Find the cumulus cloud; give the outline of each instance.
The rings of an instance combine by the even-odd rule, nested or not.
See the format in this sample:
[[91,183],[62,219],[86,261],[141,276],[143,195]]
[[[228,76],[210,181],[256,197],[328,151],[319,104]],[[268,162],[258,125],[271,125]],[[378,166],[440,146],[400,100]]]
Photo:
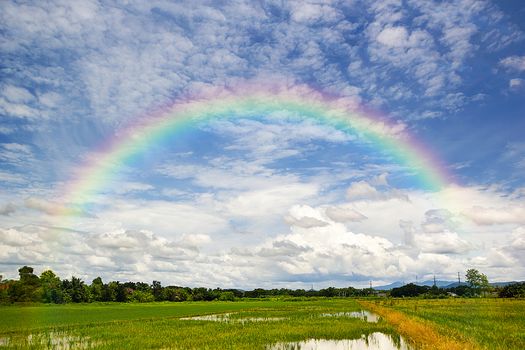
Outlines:
[[343,222],[341,223],[347,222],[362,221],[368,218],[366,216],[351,208],[345,207],[332,207],[325,208],[325,213],[327,217],[336,222]]
[[[192,206],[162,202],[144,204],[135,199],[118,203],[115,209],[104,213],[104,222],[121,222],[121,228],[104,228],[94,219],[85,219],[83,223],[93,220],[93,230],[67,231],[41,226],[14,227],[0,231],[0,265],[30,262],[37,266],[51,266],[63,275],[76,274],[90,279],[100,275],[123,280],[162,277],[162,282],[192,285],[250,287],[279,285],[285,281],[288,286],[303,287],[312,281],[319,285],[346,285],[355,278],[390,281],[404,279],[408,276],[434,273],[449,278],[469,264],[483,269],[485,273],[493,274],[514,264],[515,272],[507,272],[505,276],[518,276],[524,269],[515,268],[520,261],[525,240],[522,229],[518,227],[510,234],[499,231],[495,225],[486,226],[486,233],[480,234],[478,224],[448,210],[433,208],[433,199],[423,192],[411,191],[411,201],[366,201],[336,205],[291,205],[284,216],[290,225],[276,232],[261,235],[258,240],[246,235],[227,234],[229,214],[210,215],[208,204]],[[486,189],[454,189],[459,196],[457,204],[469,209],[467,198],[482,197],[485,202],[500,203],[517,200]],[[366,212],[368,220],[355,221],[361,211]],[[86,274],[84,266],[91,266],[93,275]],[[384,221],[384,228],[376,226],[378,221]],[[134,211],[147,205],[149,210]],[[155,228],[151,232],[140,227]],[[166,279],[165,271],[170,271],[170,277]],[[500,243],[494,246],[495,236]],[[400,232],[395,231],[398,224]]]
[[479,225],[513,224],[525,224],[525,207],[505,207],[501,208],[474,206],[472,208],[465,210],[462,214],[474,222]]
[[452,230],[455,228],[452,220],[453,216],[451,212],[446,209],[434,209],[428,210],[425,214],[425,220],[421,225],[424,232],[429,233],[436,233],[443,232],[448,230]]
[[414,240],[417,247],[420,248],[421,252],[439,254],[460,254],[465,253],[472,249],[472,245],[465,240],[460,238],[457,233],[451,232],[444,232],[442,233],[431,233],[417,234],[414,236]]
[[327,226],[328,224],[327,222],[320,220],[316,218],[305,216],[298,218],[297,218],[290,216],[286,216],[284,221],[290,225],[306,228],[318,227]]
[[320,215],[319,211],[309,206],[303,205],[295,205],[289,209],[289,214],[285,216],[285,222],[290,225],[304,228],[323,227],[329,224],[323,220],[321,215]]

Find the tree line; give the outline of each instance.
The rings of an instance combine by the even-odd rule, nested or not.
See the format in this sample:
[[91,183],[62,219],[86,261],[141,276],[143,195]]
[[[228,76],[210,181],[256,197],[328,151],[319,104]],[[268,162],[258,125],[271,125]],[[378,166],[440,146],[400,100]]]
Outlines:
[[[387,292],[379,292],[370,288],[358,289],[352,287],[342,288],[331,287],[318,290],[290,289],[265,289],[259,288],[248,291],[236,289],[224,289],[218,288],[212,289],[201,287],[162,286],[160,281],[154,281],[150,284],[142,282],[125,282],[113,281],[106,283],[99,277],[95,278],[89,285],[79,278],[62,279],[50,270],[43,271],[38,277],[35,273],[33,267],[25,266],[18,270],[19,274],[19,280],[3,280],[0,275],[0,303],[38,302],[59,304],[68,303],[113,302],[142,302],[165,301],[177,302],[188,301],[210,301],[214,300],[227,301],[243,298],[260,298],[286,296],[297,297],[366,297],[373,296],[414,297],[418,296],[431,297],[444,297],[449,296],[453,293],[459,296],[469,297],[492,291],[485,276],[476,270],[467,270],[467,280],[468,284],[446,289],[441,288],[415,285],[411,283]],[[525,282],[506,286],[497,290],[500,297],[525,297]]]
[[98,276],[89,285],[79,278],[62,279],[50,270],[43,271],[38,277],[35,273],[33,267],[25,266],[18,270],[19,274],[19,280],[2,280],[0,275],[0,303],[31,302],[57,303],[122,302],[142,302],[165,301],[179,302],[184,301],[210,301],[214,300],[231,301],[240,298],[259,298],[279,296],[308,297],[352,297],[373,295],[373,290],[369,289],[343,288],[330,287],[319,291],[299,289],[294,290],[285,288],[268,290],[259,288],[249,291],[234,289],[224,289],[218,288],[212,289],[201,287],[194,288],[177,286],[162,286],[160,281],[154,281],[150,284],[142,282],[125,282],[113,281],[106,283]]
[[504,298],[521,298],[525,297],[525,282],[509,284],[503,287],[495,287],[491,286],[486,275],[475,269],[468,269],[465,276],[466,283],[447,288],[439,288],[435,285],[431,287],[418,285],[411,283],[397,288],[393,288],[390,292],[390,296],[395,297],[416,297],[439,298],[452,296],[467,297],[476,297],[489,295]]

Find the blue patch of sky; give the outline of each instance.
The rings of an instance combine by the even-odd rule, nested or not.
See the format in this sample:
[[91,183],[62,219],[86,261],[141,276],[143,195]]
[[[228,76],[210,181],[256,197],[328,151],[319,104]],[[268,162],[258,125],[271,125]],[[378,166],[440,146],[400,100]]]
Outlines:
[[[418,175],[417,169],[411,169],[409,164],[401,164],[393,158],[389,150],[378,148],[377,144],[356,141],[332,142],[321,140],[297,140],[287,146],[300,152],[298,154],[276,159],[265,165],[269,169],[273,170],[275,174],[295,174],[305,182],[317,176],[340,172],[357,172],[356,176],[349,176],[334,183],[327,191],[343,190],[354,181],[367,179],[385,172],[390,172],[390,179],[393,186],[401,188],[417,188],[426,185]],[[193,175],[178,177],[164,175],[158,172],[159,167],[169,165],[185,165],[210,166],[210,161],[219,157],[226,157],[231,160],[253,161],[245,150],[227,149],[236,140],[229,135],[224,135],[215,129],[205,127],[201,124],[188,127],[182,132],[176,132],[167,135],[136,154],[125,162],[125,166],[133,169],[120,175],[121,180],[144,182],[154,185],[157,190],[132,194],[146,198],[164,196],[160,189],[177,189],[184,192],[188,191],[194,193],[205,192],[210,189],[196,185],[193,181]],[[267,124],[275,122],[264,118],[254,118],[259,122]],[[191,152],[191,157],[179,156]],[[375,170],[369,168],[373,163]],[[396,166],[399,170],[393,171]]]

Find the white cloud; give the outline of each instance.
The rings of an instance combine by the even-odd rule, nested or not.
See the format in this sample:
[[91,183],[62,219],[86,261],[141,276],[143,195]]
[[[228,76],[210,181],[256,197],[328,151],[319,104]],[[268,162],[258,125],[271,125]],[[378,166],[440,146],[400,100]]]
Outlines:
[[11,85],[7,85],[2,88],[2,94],[8,101],[16,103],[22,103],[31,101],[34,97],[28,90],[22,87],[15,86]]
[[316,2],[294,1],[291,4],[292,9],[291,12],[291,16],[292,20],[302,23],[314,23],[318,21],[331,22],[342,19],[342,14],[340,14],[338,10],[328,4],[325,4]]
[[499,208],[489,207],[474,206],[466,210],[461,213],[474,222],[479,225],[511,224],[525,224],[525,207],[521,206],[514,207],[503,207]]
[[518,72],[525,71],[525,56],[510,56],[500,60],[499,64],[504,67],[511,70],[518,71]]
[[513,249],[520,250],[525,250],[525,227],[517,227],[513,232],[511,236],[511,241],[510,245]]
[[226,206],[229,212],[234,215],[249,217],[254,217],[281,214],[285,212],[289,208],[295,204],[302,203],[311,199],[318,194],[320,188],[315,184],[310,184],[297,183],[267,188],[261,190],[247,191],[235,196],[231,199],[227,201]]
[[153,190],[155,187],[150,184],[143,183],[137,182],[119,182],[118,185],[112,186],[114,189],[115,193],[122,194],[133,192],[141,192]]
[[0,215],[7,216],[12,214],[16,212],[17,208],[16,207],[13,203],[8,203],[1,206],[0,207]]
[[49,200],[38,197],[29,197],[24,200],[24,204],[26,208],[32,209],[51,216],[59,216],[57,217],[67,216],[86,217],[95,218],[96,216],[82,208],[76,205],[71,205],[67,203],[62,203]]
[[359,181],[357,182],[353,182],[347,190],[346,194],[348,199],[352,201],[360,201],[358,200],[371,201],[378,200],[397,199],[407,201],[409,200],[408,196],[400,191],[396,190],[392,190],[380,191],[365,181]]
[[325,211],[326,216],[334,221],[343,223],[348,222],[362,221],[368,218],[352,208],[346,207],[328,207]]
[[472,249],[472,245],[463,239],[460,238],[457,233],[451,232],[444,232],[440,233],[422,234],[417,234],[414,236],[414,240],[417,247],[421,249],[421,251],[425,253],[446,254],[460,254],[465,253]]
[[525,80],[518,78],[514,78],[509,80],[509,88],[512,90],[517,90],[525,86]]
[[408,33],[405,27],[401,26],[397,26],[395,27],[389,27],[385,28],[378,34],[377,39],[381,44],[392,47],[402,47],[407,46],[408,42]]
[[[504,269],[515,269],[505,273],[506,278],[518,278],[525,271],[519,267],[525,240],[522,227],[505,219],[506,225],[500,229],[498,225],[485,226],[481,233],[478,224],[459,214],[471,208],[474,200],[489,207],[510,208],[521,200],[493,189],[455,187],[445,190],[439,197],[446,203],[445,192],[457,195],[448,210],[435,208],[436,196],[412,190],[405,193],[412,201],[377,200],[314,206],[302,204],[309,202],[298,197],[295,203],[272,214],[285,216],[290,224],[289,228],[283,226],[276,232],[260,233],[257,237],[232,232],[229,222],[239,215],[258,215],[270,209],[259,206],[257,201],[247,201],[252,207],[236,212],[227,211],[228,197],[222,200],[212,197],[182,204],[132,199],[116,201],[115,205],[97,218],[86,218],[77,223],[80,231],[61,231],[43,226],[32,226],[4,229],[0,235],[0,265],[17,263],[49,266],[63,275],[77,274],[89,280],[99,274],[106,278],[150,280],[160,278],[165,284],[172,283],[192,285],[249,287],[286,285],[305,288],[312,280],[318,285],[360,285],[354,278],[389,281],[409,278],[415,274],[421,275],[434,273],[447,279],[469,266],[476,266],[489,275],[500,275]],[[354,214],[367,215],[368,220],[354,220]],[[330,216],[330,210],[336,208],[337,218]],[[171,271],[168,278],[164,271]],[[276,199],[271,203],[281,203]]]
[[35,160],[34,155],[32,149],[29,145],[25,144],[15,143],[0,143],[0,160],[5,164],[10,164],[19,168],[25,168],[30,166],[31,162]]

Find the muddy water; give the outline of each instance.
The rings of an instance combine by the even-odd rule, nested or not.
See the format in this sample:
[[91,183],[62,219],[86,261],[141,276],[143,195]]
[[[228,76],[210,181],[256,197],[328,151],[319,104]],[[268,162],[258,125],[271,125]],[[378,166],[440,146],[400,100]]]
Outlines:
[[267,347],[268,350],[351,350],[413,350],[402,337],[396,338],[378,331],[367,336],[363,336],[359,339],[336,340],[316,339],[311,339],[299,342],[280,343]]
[[359,311],[351,312],[347,312],[327,313],[323,314],[320,316],[327,317],[345,317],[358,318],[371,323],[376,323],[380,320],[380,316],[371,312],[365,310],[361,310]]

